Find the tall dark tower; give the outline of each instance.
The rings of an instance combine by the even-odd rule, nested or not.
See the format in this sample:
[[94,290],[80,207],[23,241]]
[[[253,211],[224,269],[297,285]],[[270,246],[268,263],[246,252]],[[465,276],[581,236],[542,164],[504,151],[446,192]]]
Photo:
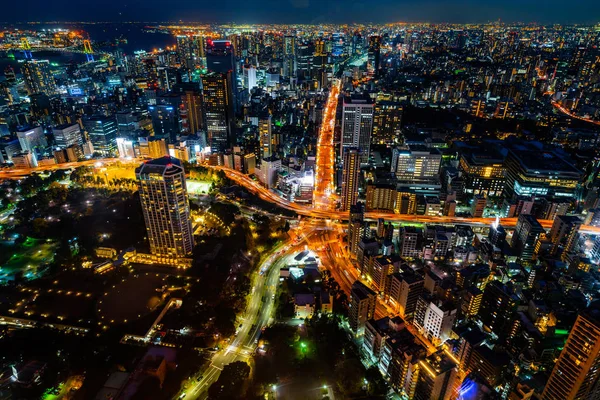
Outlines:
[[205,111],[205,120],[208,143],[211,148],[212,152],[223,152],[231,147],[235,141],[233,129],[233,105],[232,82],[232,73],[222,73],[212,72],[202,77]]
[[380,63],[381,40],[381,36],[369,36],[368,60],[370,65],[373,70],[375,75],[379,75]]

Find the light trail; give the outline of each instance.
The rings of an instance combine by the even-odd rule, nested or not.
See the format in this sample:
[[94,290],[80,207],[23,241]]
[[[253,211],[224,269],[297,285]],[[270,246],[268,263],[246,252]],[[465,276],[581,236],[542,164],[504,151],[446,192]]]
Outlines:
[[313,192],[313,207],[316,209],[322,209],[326,210],[335,208],[335,202],[330,201],[335,191],[334,183],[335,161],[334,137],[335,123],[335,119],[338,101],[340,81],[336,81],[329,94],[324,112],[317,144],[317,149],[315,175],[315,186]]

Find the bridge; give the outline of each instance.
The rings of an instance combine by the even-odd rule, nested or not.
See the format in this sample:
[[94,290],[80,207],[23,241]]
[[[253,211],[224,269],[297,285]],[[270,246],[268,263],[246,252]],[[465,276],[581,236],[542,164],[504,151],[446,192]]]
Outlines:
[[32,45],[26,37],[22,37],[19,43],[8,43],[0,44],[0,50],[11,51],[19,50],[23,52],[25,59],[32,59],[33,57],[32,53],[35,51],[44,51],[68,53],[86,54],[87,62],[94,61],[94,54],[99,54],[92,49],[91,40],[83,40],[82,43],[74,46],[63,46],[65,47],[48,45]]

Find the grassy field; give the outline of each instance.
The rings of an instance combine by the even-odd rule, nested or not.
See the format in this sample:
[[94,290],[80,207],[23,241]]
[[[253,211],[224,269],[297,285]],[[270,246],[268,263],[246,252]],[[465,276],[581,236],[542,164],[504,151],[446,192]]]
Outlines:
[[3,255],[0,261],[0,284],[2,284],[15,279],[15,274],[22,273],[24,278],[31,279],[39,277],[40,269],[43,265],[52,262],[56,245],[55,243],[37,239],[27,238],[25,242],[19,245],[9,242],[0,243],[0,253]]
[[161,275],[146,273],[142,273],[128,278],[113,287],[102,297],[98,303],[97,308],[98,313],[103,321],[117,323],[134,320],[142,317],[153,311],[160,305],[161,301],[160,294],[155,290],[165,284],[165,277]]

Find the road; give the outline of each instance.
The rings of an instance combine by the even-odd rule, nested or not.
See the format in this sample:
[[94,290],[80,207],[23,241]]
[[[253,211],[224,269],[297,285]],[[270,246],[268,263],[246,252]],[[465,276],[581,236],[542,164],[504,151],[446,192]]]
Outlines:
[[[224,171],[226,176],[262,199],[278,206],[295,212],[303,216],[321,219],[340,220],[348,220],[348,212],[337,211],[332,209],[333,200],[331,196],[320,196],[322,204],[316,207],[290,202],[264,187],[258,182],[239,171],[223,167],[212,167]],[[364,217],[368,220],[375,220],[382,218],[389,222],[402,223],[447,224],[460,224],[474,226],[490,226],[496,218],[471,218],[440,216],[406,215],[385,212],[367,212]],[[104,167],[119,162],[141,162],[137,160],[126,160],[115,158],[99,160],[92,160],[48,166],[31,169],[5,170],[0,171],[0,179],[20,179],[34,172],[46,172],[52,170],[76,168],[82,166],[98,165]],[[582,225],[580,229],[581,233],[600,235],[600,227]],[[501,225],[507,228],[515,228],[518,218],[500,218]],[[546,229],[551,229],[553,220],[537,220]],[[316,182],[320,182],[317,177]]]
[[270,255],[261,265],[259,271],[265,271],[261,274],[257,272],[254,282],[254,286],[245,312],[241,319],[242,325],[230,345],[214,354],[210,364],[202,374],[202,378],[186,391],[184,399],[189,400],[206,398],[208,389],[212,383],[216,382],[224,366],[235,361],[242,361],[247,362],[252,356],[257,344],[262,328],[268,325],[274,309],[275,296],[279,280],[279,270],[286,265],[287,257],[296,252],[303,246],[302,242],[293,245],[292,241],[288,240],[275,248]]
[[313,192],[313,202],[314,208],[319,209],[330,210],[335,206],[335,202],[330,200],[335,193],[334,183],[335,161],[334,136],[335,119],[338,101],[340,81],[337,81],[332,87],[327,100],[323,115],[323,118],[317,143],[316,165],[315,172],[315,186]]
[[573,118],[600,126],[600,121],[594,120],[592,119],[579,116],[573,113],[561,105],[557,102],[553,100],[551,100],[551,104],[558,110],[564,114],[565,114]]
[[97,159],[74,162],[50,165],[27,169],[10,169],[0,170],[0,179],[21,179],[33,173],[42,173],[52,171],[70,169],[85,166],[92,166],[105,167],[119,162],[124,163],[140,163],[142,160],[134,159],[129,160],[120,158],[107,158],[105,159]]
[[[213,168],[223,170],[228,178],[229,178],[264,200],[276,204],[281,207],[295,212],[300,215],[319,219],[344,220],[348,220],[349,213],[333,210],[313,208],[307,205],[290,202],[264,187],[258,182],[239,171],[223,167],[215,167]],[[405,215],[386,212],[367,212],[364,217],[368,220],[375,220],[382,218],[389,222],[402,223],[447,224],[460,224],[474,226],[490,226],[495,222],[496,218],[472,218],[441,216],[409,215]],[[515,228],[518,218],[500,218],[501,225],[507,228]],[[579,232],[591,234],[600,234],[600,227],[596,227],[587,225],[582,225]],[[544,229],[551,229],[553,220],[538,220]]]

